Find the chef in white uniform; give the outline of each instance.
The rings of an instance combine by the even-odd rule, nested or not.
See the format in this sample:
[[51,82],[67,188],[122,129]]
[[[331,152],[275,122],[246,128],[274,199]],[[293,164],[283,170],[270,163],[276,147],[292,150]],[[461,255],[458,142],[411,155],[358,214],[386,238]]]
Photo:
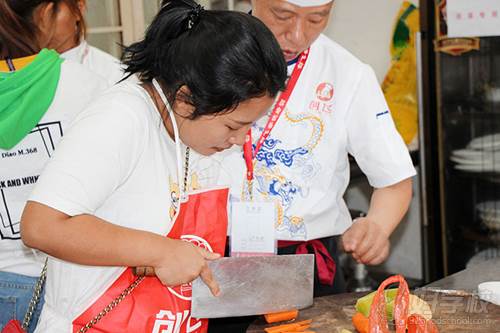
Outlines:
[[[251,178],[253,201],[275,201],[277,208],[275,223],[279,254],[308,252],[316,254],[315,296],[344,292],[344,280],[336,266],[336,249],[334,236],[341,236],[343,246],[358,262],[370,265],[380,264],[387,258],[390,248],[389,238],[407,211],[412,195],[412,178],[416,173],[407,148],[395,127],[391,114],[373,70],[342,47],[321,33],[327,25],[334,2],[330,0],[254,0],[252,14],[262,20],[272,31],[280,44],[288,64],[289,80],[287,90],[265,117],[252,127],[253,163],[246,163],[241,150],[225,153],[221,158],[231,171],[232,202],[246,201]],[[358,218],[353,222],[343,197],[350,178],[348,155],[352,155],[374,189],[367,216]],[[253,165],[253,170],[249,170],[246,165]]]

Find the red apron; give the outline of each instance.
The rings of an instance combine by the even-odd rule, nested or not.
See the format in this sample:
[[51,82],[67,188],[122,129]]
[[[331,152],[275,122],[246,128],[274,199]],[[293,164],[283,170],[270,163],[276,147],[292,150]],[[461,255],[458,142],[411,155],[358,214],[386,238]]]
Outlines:
[[[165,287],[157,277],[146,277],[119,305],[105,316],[92,328],[87,332],[154,333],[177,333],[192,332],[201,333],[207,331],[208,321],[191,318],[190,312],[191,306],[191,283],[171,288]],[[227,210],[228,188],[203,191],[198,191],[193,194],[189,194],[187,202],[181,203],[180,210],[172,228],[167,237],[174,239],[180,239],[191,242],[210,251],[224,255],[227,227]],[[127,268],[123,273],[103,295],[77,318],[73,322],[73,332],[77,332],[98,314],[131,284],[135,281],[136,277],[132,273],[131,268]]]

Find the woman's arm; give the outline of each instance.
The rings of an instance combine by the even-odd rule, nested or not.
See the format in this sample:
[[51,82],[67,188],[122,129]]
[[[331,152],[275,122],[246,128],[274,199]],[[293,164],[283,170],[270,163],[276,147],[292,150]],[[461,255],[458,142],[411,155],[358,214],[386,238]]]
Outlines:
[[100,266],[149,266],[154,267],[156,275],[166,285],[170,286],[190,282],[200,275],[215,295],[218,293],[218,286],[207,265],[207,260],[216,259],[220,256],[197,247],[187,242],[171,239],[149,232],[118,226],[91,215],[80,215],[71,217],[50,207],[30,200],[24,210],[21,222],[21,234],[23,242],[28,246],[38,249],[50,255],[63,260],[83,265]]
[[366,217],[357,218],[351,227],[343,234],[342,239],[344,250],[348,252],[352,252],[353,257],[359,262],[374,265],[382,263],[388,257],[390,246],[389,237],[399,224],[408,210],[412,195],[412,179],[408,178],[391,186],[375,189],[372,196],[368,213]]

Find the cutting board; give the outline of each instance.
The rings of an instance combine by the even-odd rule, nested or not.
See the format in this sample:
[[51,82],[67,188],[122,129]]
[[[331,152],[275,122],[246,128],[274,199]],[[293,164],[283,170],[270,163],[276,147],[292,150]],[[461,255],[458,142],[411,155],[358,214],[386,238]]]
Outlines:
[[[500,307],[479,299],[475,296],[456,293],[442,293],[431,291],[413,292],[429,303],[433,312],[433,318],[441,333],[452,332],[456,333],[477,332],[500,333]],[[351,321],[352,316],[355,312],[354,306],[357,299],[365,295],[367,293],[349,293],[316,298],[312,307],[300,311],[298,320],[312,319],[311,330],[317,333],[339,333],[343,328],[356,333]],[[247,333],[264,333],[264,328],[272,326],[264,322],[263,318],[259,318],[248,328]]]

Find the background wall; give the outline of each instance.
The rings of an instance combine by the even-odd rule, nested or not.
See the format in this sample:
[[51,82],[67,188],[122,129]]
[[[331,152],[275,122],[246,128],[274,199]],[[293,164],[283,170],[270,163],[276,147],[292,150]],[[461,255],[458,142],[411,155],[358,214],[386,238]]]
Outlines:
[[[399,0],[335,0],[334,8],[325,34],[343,46],[364,62],[372,66],[380,83],[383,80],[390,66],[390,56],[389,49],[393,31],[394,21],[403,1]],[[391,238],[391,254],[389,258],[383,265],[369,269],[373,271],[380,271],[403,274],[407,277],[417,279],[423,279],[422,264],[422,253],[418,178],[414,177],[414,194],[409,212]],[[350,208],[367,212],[372,189],[366,181],[351,185],[346,192],[345,198]],[[418,1],[411,2],[418,6]]]
[[[390,65],[390,58],[389,49],[394,20],[403,2],[402,0],[335,0],[334,7],[330,20],[329,25],[324,33],[346,48],[363,61],[371,65],[374,69],[380,82],[382,81]],[[411,0],[412,3],[418,6],[418,0]]]

